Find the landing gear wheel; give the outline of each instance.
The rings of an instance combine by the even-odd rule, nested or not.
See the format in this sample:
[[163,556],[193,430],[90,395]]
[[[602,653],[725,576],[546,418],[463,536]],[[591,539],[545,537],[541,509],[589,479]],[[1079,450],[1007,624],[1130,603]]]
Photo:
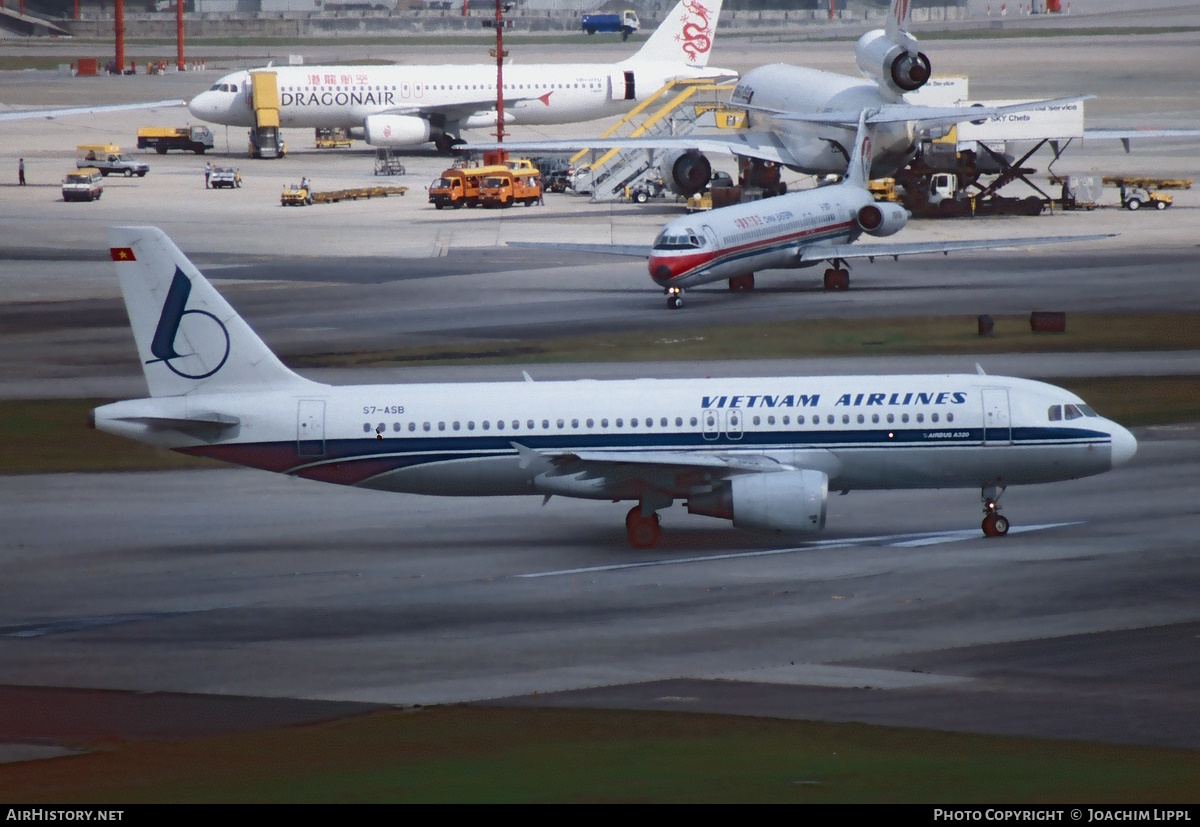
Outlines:
[[661,538],[660,518],[656,511],[649,517],[643,517],[641,513],[641,505],[636,505],[627,514],[626,521],[627,535],[630,545],[636,548],[649,548],[657,545]]
[[835,269],[831,269],[825,270],[824,279],[824,288],[829,291],[836,290],[843,291],[848,289],[849,285],[849,271],[841,268]]
[[683,305],[682,297],[678,294],[670,294],[667,298],[667,308],[673,310],[682,309]]
[[742,291],[752,291],[754,288],[754,273],[750,273],[737,276],[729,279],[729,290],[733,292]]
[[982,523],[982,529],[984,534],[989,537],[1003,536],[1007,534],[1009,529],[1009,521],[1001,514],[992,513],[986,516]]

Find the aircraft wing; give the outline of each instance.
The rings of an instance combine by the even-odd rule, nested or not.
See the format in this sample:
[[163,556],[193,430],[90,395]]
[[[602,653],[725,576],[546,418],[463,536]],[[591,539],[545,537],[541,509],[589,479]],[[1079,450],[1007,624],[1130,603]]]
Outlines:
[[[960,106],[936,107],[906,104],[890,104],[875,108],[867,117],[867,123],[873,125],[904,122],[913,122],[923,126],[950,125],[966,121],[973,121],[1036,109],[1073,104],[1096,96],[1086,95],[996,106]],[[844,110],[808,113],[768,110],[777,119],[807,123],[852,127],[857,125],[861,110]]]
[[545,242],[532,242],[510,241],[507,246],[536,249],[557,250],[595,254],[643,258],[648,258],[652,248],[648,245],[616,245]]
[[[452,104],[436,105],[422,105],[418,104],[396,107],[385,111],[379,114],[427,116],[436,114],[444,116],[449,120],[462,120],[474,115],[494,110],[496,106],[496,96],[482,96],[474,100],[460,101]],[[540,100],[540,95],[506,97],[503,104],[508,107],[522,102]],[[492,148],[502,148],[498,145]],[[508,144],[503,144],[506,149]]]
[[1085,129],[1082,136],[1085,141],[1090,139],[1107,140],[1121,140],[1126,153],[1130,152],[1132,139],[1195,138],[1200,138],[1200,129],[1148,128],[1116,129]]
[[1097,240],[1114,237],[1118,234],[1094,234],[1090,235],[1015,238],[934,242],[848,244],[815,245],[801,249],[799,259],[801,263],[813,263],[838,258],[842,259],[886,257],[896,258],[906,255],[940,253],[978,249],[1015,248]]
[[632,485],[635,490],[647,486],[679,497],[697,489],[710,489],[713,484],[736,474],[763,473],[796,470],[794,466],[784,464],[764,455],[657,451],[538,451],[513,442],[521,458],[521,468],[541,467],[545,473],[578,476],[588,479],[603,479],[606,488],[617,494],[627,493]]
[[599,151],[615,149],[678,150],[696,149],[703,152],[726,153],[769,161],[794,167],[799,163],[774,133],[762,131],[740,131],[729,135],[690,135],[635,138],[599,139],[582,139],[563,141],[507,141],[502,144],[484,144],[470,143],[459,145],[457,149],[469,151],[492,150],[501,148],[517,152],[546,153],[565,153],[591,149]]
[[65,116],[113,112],[140,109],[166,108],[186,105],[186,101],[179,99],[149,102],[49,109],[43,108],[39,109],[5,110],[0,112],[0,122],[41,118],[52,119]]

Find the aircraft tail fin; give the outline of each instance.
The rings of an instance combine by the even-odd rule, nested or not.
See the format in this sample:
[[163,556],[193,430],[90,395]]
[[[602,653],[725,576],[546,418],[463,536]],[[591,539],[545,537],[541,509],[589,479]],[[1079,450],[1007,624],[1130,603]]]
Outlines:
[[683,63],[697,67],[706,67],[714,40],[723,0],[680,0],[637,53],[631,58],[631,62],[660,62]]
[[109,243],[151,397],[256,389],[260,390],[313,384],[287,369],[162,230],[154,227],[118,227],[107,230]]
[[884,30],[889,39],[898,43],[908,34],[911,12],[911,0],[891,0],[891,4]]
[[872,110],[863,110],[860,114],[853,152],[852,152],[844,179],[844,183],[852,184],[865,188],[870,178],[870,172],[873,160],[873,140],[871,127],[868,123],[868,117],[872,114]]

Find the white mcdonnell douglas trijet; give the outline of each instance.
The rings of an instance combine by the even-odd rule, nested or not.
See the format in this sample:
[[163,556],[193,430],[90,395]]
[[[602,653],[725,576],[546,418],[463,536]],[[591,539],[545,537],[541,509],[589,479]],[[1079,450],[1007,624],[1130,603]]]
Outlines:
[[[444,152],[460,139],[461,129],[496,127],[497,72],[494,64],[470,65],[372,66],[360,65],[281,67],[240,71],[223,77],[189,103],[189,112],[202,120],[232,126],[256,127],[257,110],[274,110],[272,127],[339,127],[377,147],[409,147],[432,141]],[[617,64],[516,64],[504,66],[504,111],[506,124],[542,125],[587,121],[626,112],[671,80],[686,78],[733,78],[737,72],[707,68],[723,0],[681,0],[635,55]]]
[[1023,247],[1103,239],[1112,234],[927,242],[889,242],[854,244],[862,236],[886,237],[896,234],[907,224],[908,212],[896,203],[877,203],[867,186],[874,141],[869,122],[870,111],[861,112],[853,153],[841,183],[721,208],[672,220],[662,229],[652,246],[583,244],[568,242],[509,242],[510,246],[556,249],[647,258],[650,276],[667,294],[668,309],[681,309],[685,289],[727,279],[731,291],[753,290],[756,270],[811,267],[827,260],[832,266],[824,273],[824,288],[841,291],[850,287],[846,260],[1007,247]]
[[1133,457],[1137,443],[1127,429],[1098,415],[1067,390],[1036,381],[984,375],[855,376],[331,386],[305,380],[284,366],[164,233],[153,227],[110,228],[109,241],[151,397],[99,406],[91,414],[95,428],[170,449],[325,482],[410,493],[469,496],[525,494],[636,502],[625,517],[629,541],[636,547],[652,547],[661,538],[658,511],[682,500],[691,513],[729,519],[739,528],[778,532],[809,532],[824,527],[829,490],[978,487],[983,495],[985,535],[1004,535],[1010,526],[996,504],[1007,485],[1053,482],[1103,473]]
[[[904,95],[927,84],[932,64],[907,30],[911,0],[893,0],[884,28],[867,32],[856,42],[855,59],[862,78],[788,64],[772,64],[754,68],[742,77],[730,97],[730,106],[748,111],[747,128],[716,133],[693,132],[686,135],[545,141],[506,141],[503,147],[514,152],[557,152],[630,148],[661,152],[656,158],[660,178],[674,193],[687,196],[700,192],[710,181],[712,166],[705,153],[732,154],[748,160],[747,183],[754,186],[769,178],[768,169],[776,165],[813,175],[840,174],[851,154],[855,128],[862,110],[871,110],[870,124],[875,127],[876,153],[869,178],[890,176],[911,161],[921,140],[943,136],[954,124],[1046,107],[1080,107],[1083,96],[999,106],[926,106],[906,103]],[[463,149],[495,149],[495,144],[468,144]]]

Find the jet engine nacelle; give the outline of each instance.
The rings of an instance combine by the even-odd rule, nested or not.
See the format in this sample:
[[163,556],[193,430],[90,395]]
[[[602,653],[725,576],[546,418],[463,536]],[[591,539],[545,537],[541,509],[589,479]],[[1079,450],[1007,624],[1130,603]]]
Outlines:
[[708,159],[696,149],[674,151],[667,154],[659,165],[659,174],[666,187],[675,194],[689,197],[702,191],[710,182],[712,175],[712,167]]
[[862,231],[873,236],[883,237],[893,235],[902,229],[907,222],[908,212],[901,205],[890,203],[873,203],[862,207],[855,216],[857,224]]
[[374,115],[366,117],[364,125],[364,139],[370,145],[380,147],[405,147],[421,144],[432,140],[437,137],[438,131],[432,128],[430,123],[423,118],[409,115]]
[[688,512],[732,520],[736,528],[794,533],[819,530],[824,527],[828,492],[828,476],[814,469],[750,474],[732,477],[728,485],[710,493],[692,497],[687,504]]
[[[883,29],[866,33],[858,42],[856,49],[856,62],[859,69],[866,75],[900,93],[913,91],[924,85],[930,78],[931,66],[929,59],[924,53],[889,39]],[[911,45],[915,48],[915,39]]]

